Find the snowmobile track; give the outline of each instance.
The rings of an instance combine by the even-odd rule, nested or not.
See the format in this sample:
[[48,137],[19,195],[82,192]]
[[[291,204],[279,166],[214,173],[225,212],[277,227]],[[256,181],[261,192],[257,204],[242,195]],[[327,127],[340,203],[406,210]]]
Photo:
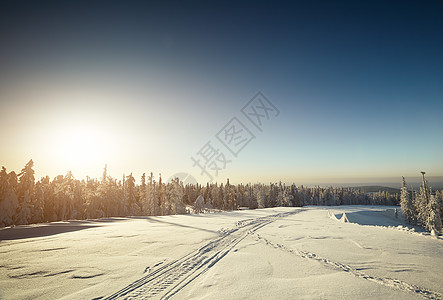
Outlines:
[[155,298],[168,299],[176,294],[196,278],[213,266],[225,256],[240,242],[246,237],[251,235],[259,229],[277,220],[303,211],[303,209],[296,209],[298,210],[252,219],[238,221],[234,229],[226,230],[221,233],[221,236],[203,246],[197,250],[169,263],[162,265],[155,269],[145,276],[134,282],[117,292],[103,299],[150,299]]

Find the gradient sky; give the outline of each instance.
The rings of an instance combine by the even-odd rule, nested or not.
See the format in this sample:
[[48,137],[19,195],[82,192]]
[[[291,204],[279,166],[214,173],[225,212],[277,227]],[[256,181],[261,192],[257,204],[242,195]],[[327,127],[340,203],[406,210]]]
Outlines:
[[[118,178],[131,172],[138,178],[144,172],[162,173],[165,178],[179,172],[187,172],[202,182],[208,180],[190,160],[209,140],[232,161],[214,180],[224,181],[227,176],[234,182],[278,181],[295,182],[348,182],[359,179],[373,181],[383,178],[420,175],[418,171],[425,170],[429,176],[443,176],[443,1],[396,1],[235,1],[229,2],[197,1],[3,1],[0,8],[0,164],[11,170],[19,171],[30,158],[34,159],[37,178],[45,175],[54,176],[72,170],[76,178],[100,177],[104,165],[108,164],[109,174]],[[234,158],[214,137],[232,117],[237,117],[256,137]],[[281,111],[278,116],[267,121],[260,133],[239,111],[259,90]]]

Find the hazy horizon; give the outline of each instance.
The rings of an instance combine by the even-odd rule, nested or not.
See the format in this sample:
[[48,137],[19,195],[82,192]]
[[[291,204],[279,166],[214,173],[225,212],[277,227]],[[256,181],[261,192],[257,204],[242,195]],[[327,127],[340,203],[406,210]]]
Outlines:
[[[292,180],[283,178],[273,178],[267,181],[252,180],[247,178],[237,179],[228,177],[222,180],[217,179],[211,182],[225,183],[228,178],[231,184],[265,183],[263,184],[281,182],[287,184],[293,184],[311,187],[317,186],[326,187],[331,186],[335,187],[380,186],[395,188],[401,188],[401,177],[370,177],[338,178],[327,178],[323,177],[313,178],[296,178]],[[193,183],[197,182],[201,185],[206,185],[207,181],[199,181],[194,177],[192,173],[188,173],[182,172],[171,174],[159,172],[154,172],[149,170],[141,173],[130,172],[119,174],[114,174],[111,167],[107,165],[107,175],[115,179],[120,180],[130,174],[135,178],[136,184],[140,184],[143,173],[149,176],[151,171],[155,180],[158,181],[160,173],[163,181],[169,181],[173,178],[177,177],[185,183]],[[443,176],[433,176],[426,173],[426,179],[430,187],[436,189],[443,189]],[[422,182],[422,176],[404,176],[408,187],[418,188]],[[104,167],[94,174],[88,174],[84,176],[80,176],[71,171],[74,178],[85,181],[86,177],[102,180]],[[63,173],[55,174],[42,174],[34,164],[35,177],[36,181],[40,180],[42,177],[49,176],[51,180],[60,175],[65,175],[69,170]],[[8,172],[14,171],[18,174],[23,167],[15,169],[6,168]]]

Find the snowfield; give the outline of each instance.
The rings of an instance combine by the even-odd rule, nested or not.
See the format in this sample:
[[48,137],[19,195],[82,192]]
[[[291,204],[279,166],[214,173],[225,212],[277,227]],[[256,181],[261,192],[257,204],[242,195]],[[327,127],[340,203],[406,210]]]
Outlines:
[[395,217],[394,207],[368,206],[340,206],[332,207],[273,208],[206,214],[119,218],[79,221],[75,220],[0,229],[0,299],[149,299],[154,298],[199,299],[437,299],[443,299],[443,240],[411,227],[403,222],[401,216]]

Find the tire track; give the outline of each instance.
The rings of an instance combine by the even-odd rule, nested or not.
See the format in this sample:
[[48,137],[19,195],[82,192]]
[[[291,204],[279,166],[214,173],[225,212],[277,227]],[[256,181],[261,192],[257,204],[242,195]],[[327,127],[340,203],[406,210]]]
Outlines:
[[277,220],[297,213],[304,210],[298,208],[297,210],[258,218],[238,221],[235,228],[227,230],[223,230],[220,234],[221,236],[203,246],[197,250],[169,263],[162,265],[155,269],[145,276],[134,282],[117,292],[105,298],[106,300],[117,299],[150,299],[155,298],[168,299],[176,294],[196,278],[213,266],[225,256],[240,242],[246,237],[251,235],[261,228]]
[[314,253],[298,250],[291,249],[283,245],[276,243],[274,243],[258,234],[255,234],[257,240],[262,241],[267,245],[280,250],[293,254],[302,258],[313,260],[317,261],[325,265],[335,268],[335,269],[350,273],[356,277],[368,280],[379,284],[387,287],[394,288],[404,291],[414,293],[428,299],[434,299],[439,300],[443,299],[443,295],[441,293],[433,291],[396,279],[385,277],[378,277],[370,275],[355,269],[348,265],[343,264],[336,262],[330,260],[317,255]]

